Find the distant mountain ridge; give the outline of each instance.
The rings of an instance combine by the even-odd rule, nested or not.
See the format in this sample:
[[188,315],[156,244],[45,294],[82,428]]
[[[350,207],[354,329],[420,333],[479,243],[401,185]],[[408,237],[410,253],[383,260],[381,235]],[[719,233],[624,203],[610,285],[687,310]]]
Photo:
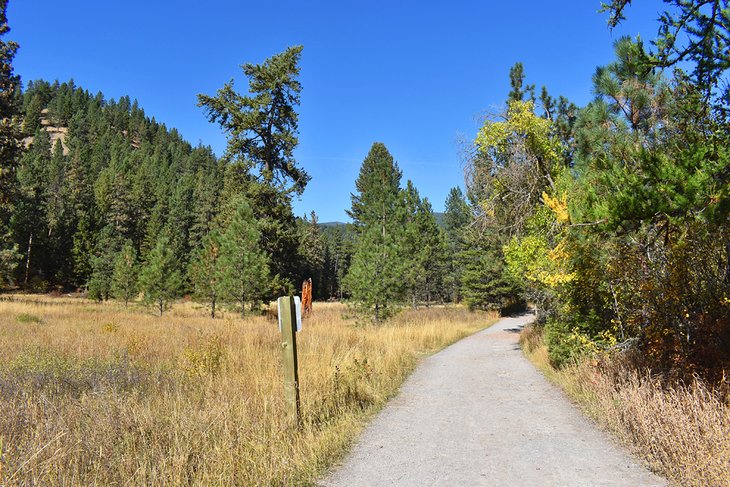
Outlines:
[[[319,223],[319,226],[323,228],[341,226],[348,225],[348,223],[337,221],[332,221],[328,222]],[[433,212],[434,216],[439,227],[444,228],[444,212]]]

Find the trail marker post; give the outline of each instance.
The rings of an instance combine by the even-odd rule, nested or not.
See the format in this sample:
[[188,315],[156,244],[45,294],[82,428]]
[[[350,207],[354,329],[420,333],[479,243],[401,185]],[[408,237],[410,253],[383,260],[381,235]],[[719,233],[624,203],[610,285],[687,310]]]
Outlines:
[[296,332],[301,329],[301,306],[298,297],[287,297],[278,297],[278,317],[280,330],[282,334],[282,351],[284,370],[284,388],[285,398],[288,404],[292,416],[296,418],[297,424],[301,424],[300,401],[298,371],[298,362],[296,340]]

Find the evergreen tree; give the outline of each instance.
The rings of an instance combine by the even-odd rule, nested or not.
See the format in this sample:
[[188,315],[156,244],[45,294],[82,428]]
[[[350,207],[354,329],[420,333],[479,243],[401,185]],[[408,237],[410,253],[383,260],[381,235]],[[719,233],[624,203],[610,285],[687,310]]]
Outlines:
[[13,242],[9,224],[17,196],[17,183],[16,172],[20,159],[21,150],[20,137],[20,108],[18,103],[20,90],[20,77],[13,73],[12,63],[18,48],[18,44],[4,39],[9,30],[6,14],[8,0],[0,0],[0,279],[4,280],[10,277],[17,265],[19,260],[18,246]]
[[260,232],[252,211],[245,199],[239,199],[236,206],[236,210],[221,238],[221,246],[219,264],[221,271],[220,281],[222,293],[227,301],[236,302],[240,305],[242,318],[245,313],[245,303],[250,302],[253,306],[267,294],[267,289],[271,284],[269,277],[268,257],[260,246]]
[[462,267],[461,280],[461,292],[467,305],[470,309],[499,310],[514,304],[519,291],[518,286],[506,271],[501,248],[497,247],[493,239],[486,239],[478,231],[472,230],[466,233],[466,247],[459,255],[458,261]]
[[417,258],[423,270],[422,279],[419,285],[419,293],[420,299],[424,300],[427,306],[435,299],[444,299],[449,295],[445,290],[448,268],[448,241],[445,233],[438,225],[429,200],[425,197],[419,206],[416,218],[421,243]]
[[349,294],[356,310],[364,316],[369,317],[375,324],[379,324],[394,314],[397,310],[397,305],[403,300],[404,290],[404,283],[402,277],[405,267],[398,241],[390,231],[384,235],[378,226],[367,226],[360,233],[348,272],[344,279],[343,285]]
[[67,251],[70,244],[70,238],[66,231],[69,215],[67,210],[68,202],[64,194],[67,160],[60,140],[56,140],[48,167],[45,172],[44,203],[49,251],[57,257],[53,259],[49,259],[46,271],[57,281],[64,281],[71,271]]
[[211,311],[211,318],[215,320],[216,307],[221,296],[221,277],[225,272],[219,261],[221,257],[221,236],[215,229],[204,237],[201,246],[196,252],[191,263],[189,272],[191,281],[193,288],[193,297],[198,301],[208,303]]
[[122,163],[116,163],[105,168],[100,174],[96,181],[95,188],[96,205],[101,213],[104,221],[113,228],[116,235],[125,238],[131,238],[134,214],[130,190]]
[[175,260],[166,237],[162,236],[158,239],[156,244],[149,253],[139,276],[139,286],[144,295],[144,301],[149,304],[154,304],[158,309],[160,316],[169,306],[171,301],[178,296],[182,285],[182,278],[178,268],[178,264]]
[[107,225],[102,231],[98,239],[95,254],[92,260],[93,271],[88,283],[88,291],[90,299],[103,300],[108,300],[112,292],[116,256],[119,252],[121,246],[119,237],[115,233],[113,226]]
[[461,282],[462,268],[459,264],[459,255],[466,249],[465,242],[465,233],[469,225],[472,221],[472,215],[471,210],[463,194],[462,190],[458,187],[454,187],[450,191],[445,203],[444,224],[444,229],[448,243],[448,259],[447,263],[448,269],[446,283],[449,290],[449,298],[456,302],[461,302]]
[[394,312],[394,306],[403,299],[404,287],[403,279],[404,267],[402,252],[405,217],[400,188],[401,172],[383,143],[375,143],[363,162],[356,184],[358,194],[351,195],[352,206],[348,214],[353,218],[358,237],[354,255],[344,283],[357,309],[379,323]]
[[509,75],[510,79],[511,90],[508,95],[508,102],[519,101],[523,101],[526,94],[529,94],[529,98],[533,101],[535,97],[534,94],[535,85],[524,85],[525,76],[524,71],[524,65],[520,62],[516,62],[510,69]]
[[195,151],[196,157],[207,159],[197,171],[192,199],[194,203],[192,209],[192,224],[190,230],[189,244],[191,249],[195,249],[199,247],[206,236],[211,232],[215,218],[219,211],[220,197],[222,186],[222,173],[214,156],[209,149],[197,148]]
[[[658,38],[653,42],[655,49],[645,59],[645,65],[653,67],[666,68],[684,65],[692,68],[690,81],[702,95],[703,99],[717,109],[717,115],[726,119],[730,113],[730,85],[727,81],[727,73],[730,68],[730,17],[727,0],[663,0],[668,7],[660,16]],[[609,25],[613,28],[625,19],[624,13],[631,0],[612,0],[602,3],[603,11],[610,12]]]
[[221,199],[221,208],[216,220],[218,228],[225,228],[231,220],[237,209],[240,198],[244,196],[252,211],[261,235],[259,245],[268,258],[269,271],[273,278],[272,285],[264,298],[271,299],[279,295],[293,293],[294,283],[300,278],[302,270],[298,264],[303,260],[299,255],[299,238],[297,224],[291,205],[291,195],[283,192],[265,183],[260,182],[245,172],[240,164],[230,164],[227,169]]
[[416,189],[409,179],[406,187],[403,191],[406,214],[406,222],[404,227],[403,250],[403,256],[406,269],[403,277],[414,309],[422,299],[428,305],[434,297],[443,297],[443,287],[446,270],[446,262],[448,249],[445,238],[435,219],[430,203],[427,198],[422,200]]
[[337,299],[341,300],[343,297],[343,289],[342,282],[349,269],[354,250],[355,233],[351,224],[339,225],[328,226],[323,229],[323,233],[326,246],[325,254],[326,258],[327,278],[326,288],[319,290],[315,288],[314,293],[323,292],[318,296],[322,299]]
[[405,273],[402,277],[410,301],[413,308],[417,307],[420,296],[421,286],[425,278],[425,270],[423,264],[422,253],[421,230],[418,219],[418,213],[421,203],[420,196],[412,181],[408,180],[405,187],[401,192],[403,201],[405,221],[403,228],[402,250],[405,267]]
[[167,224],[165,230],[165,234],[168,238],[170,247],[175,259],[180,265],[182,269],[186,269],[191,249],[189,243],[189,235],[190,229],[193,223],[193,180],[191,175],[185,175],[178,180],[171,198]]
[[24,286],[28,286],[30,277],[34,274],[30,270],[46,268],[46,263],[42,260],[52,254],[47,247],[45,210],[44,197],[46,184],[45,173],[50,164],[51,146],[50,138],[46,130],[38,130],[35,134],[33,142],[25,153],[18,169],[19,197],[12,218],[11,224],[17,241],[21,244],[24,251],[23,260],[24,271],[21,280]]
[[326,244],[320,230],[316,213],[312,210],[309,220],[305,217],[298,221],[299,239],[299,247],[298,252],[302,259],[302,269],[298,285],[307,278],[311,278],[313,282],[313,292],[315,296],[319,296],[320,289],[324,287],[324,269],[327,252]]
[[250,96],[243,96],[234,90],[232,81],[224,85],[214,96],[198,95],[199,105],[205,109],[210,121],[219,123],[228,135],[227,155],[229,159],[238,160],[255,165],[266,183],[288,185],[291,179],[295,192],[301,193],[310,179],[307,173],[296,165],[293,152],[298,142],[298,116],[295,110],[300,101],[301,83],[297,80],[300,69],[298,65],[303,46],[294,46],[258,65],[247,63],[241,68],[249,81]]
[[23,135],[32,136],[38,132],[42,128],[41,123],[42,112],[44,105],[43,97],[40,92],[31,97],[27,107],[24,110],[24,117],[22,127]]
[[129,301],[133,299],[137,292],[138,267],[137,264],[137,254],[131,241],[127,241],[117,255],[114,264],[111,289],[113,297],[124,301],[126,307]]
[[543,111],[543,117],[551,121],[555,119],[556,113],[556,109],[555,100],[549,93],[546,87],[542,86],[540,97],[540,103],[542,107]]

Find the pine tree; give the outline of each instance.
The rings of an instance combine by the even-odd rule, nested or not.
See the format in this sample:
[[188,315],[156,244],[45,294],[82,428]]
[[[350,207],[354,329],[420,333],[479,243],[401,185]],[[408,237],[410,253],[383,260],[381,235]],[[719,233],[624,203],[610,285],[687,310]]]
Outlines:
[[402,256],[404,213],[400,190],[401,172],[383,143],[375,143],[363,162],[356,184],[358,194],[352,196],[352,206],[348,214],[353,218],[358,237],[356,248],[348,273],[344,280],[344,286],[348,291],[356,308],[363,314],[371,317],[376,324],[395,312],[394,306],[403,299],[404,287],[402,276],[404,272],[404,264]]
[[219,228],[225,228],[231,220],[236,211],[241,195],[245,195],[246,200],[252,211],[261,235],[260,247],[268,257],[269,272],[279,284],[270,287],[264,298],[271,299],[279,295],[293,293],[294,283],[300,278],[302,270],[299,264],[303,260],[298,252],[299,248],[299,238],[297,224],[291,205],[291,195],[259,181],[243,171],[241,164],[231,164],[227,169],[221,199],[221,206],[216,222]]
[[458,187],[454,187],[450,191],[445,203],[444,224],[444,229],[448,243],[448,275],[446,279],[449,290],[449,298],[456,302],[460,302],[461,298],[461,283],[462,267],[459,263],[459,256],[465,249],[465,233],[472,220],[471,210],[463,194],[462,190]]
[[60,140],[57,140],[53,147],[53,150],[46,176],[45,200],[46,216],[48,223],[48,236],[51,237],[60,229],[63,223],[65,204],[63,192],[66,169],[66,158],[63,152],[63,148]]
[[535,85],[524,85],[525,76],[523,64],[520,62],[516,62],[510,69],[509,75],[510,79],[511,90],[508,96],[508,102],[524,100],[525,95],[529,94],[529,99],[534,100],[535,97],[534,93]]
[[[334,298],[342,300],[343,296],[343,289],[342,282],[349,269],[354,250],[355,233],[351,224],[324,227],[323,231],[326,247],[326,255],[329,260],[326,289],[322,289],[323,294],[319,296],[323,299]],[[319,290],[314,289],[315,293]]]
[[114,262],[114,266],[111,289],[113,297],[124,301],[126,307],[129,301],[133,299],[137,292],[137,282],[138,276],[137,255],[131,241],[127,241],[118,254]]
[[144,295],[144,301],[149,304],[154,304],[158,309],[160,316],[169,306],[171,301],[178,296],[182,285],[182,278],[178,269],[178,264],[175,260],[166,237],[162,236],[158,239],[156,244],[149,253],[145,264],[140,273],[139,286]]
[[301,271],[299,282],[309,278],[313,279],[313,291],[315,295],[319,295],[320,289],[324,287],[323,273],[327,254],[326,244],[320,230],[316,213],[312,211],[308,220],[306,216],[298,221],[299,247],[298,252],[302,259]]
[[185,175],[178,180],[171,198],[167,224],[165,230],[165,235],[168,237],[170,248],[176,260],[183,269],[188,265],[188,261],[191,251],[189,240],[189,232],[193,222],[193,180],[191,175]]
[[221,236],[215,229],[204,237],[200,247],[196,252],[191,263],[189,272],[191,281],[193,288],[193,297],[198,301],[204,302],[210,304],[211,314],[211,318],[215,320],[216,307],[220,298],[222,293],[221,278],[224,271],[219,261],[221,257]]
[[103,170],[96,181],[95,188],[96,204],[103,216],[103,220],[114,229],[115,234],[124,238],[132,237],[132,232],[134,214],[129,186],[125,172],[122,164],[113,164]]
[[375,324],[379,324],[394,314],[397,310],[397,305],[403,300],[404,286],[402,275],[405,270],[404,262],[398,244],[391,233],[383,235],[381,229],[376,226],[370,226],[361,231],[348,273],[344,279],[343,285],[351,297],[355,309],[365,316],[370,318]]
[[20,159],[21,150],[20,137],[20,108],[18,102],[21,87],[20,82],[20,77],[13,73],[12,63],[18,48],[17,43],[3,39],[9,30],[6,14],[8,0],[0,0],[0,280],[10,278],[19,261],[18,247],[12,240],[9,224],[17,196],[17,183],[16,172]]
[[439,227],[428,199],[424,198],[419,206],[416,219],[420,234],[421,247],[418,253],[418,259],[423,270],[423,276],[420,286],[420,297],[428,306],[434,299],[447,297],[445,290],[448,268],[448,242],[445,232]]
[[[700,91],[705,102],[713,106],[720,117],[726,120],[730,113],[730,85],[727,81],[727,74],[730,69],[730,60],[727,55],[730,50],[730,17],[727,0],[663,0],[668,8],[659,16],[658,38],[652,42],[655,48],[645,59],[645,65],[649,67],[668,68],[682,65],[682,69],[692,68],[691,83]],[[609,25],[613,28],[625,19],[624,13],[631,0],[612,0],[602,3],[602,11],[610,12]]]
[[25,114],[22,126],[23,133],[28,136],[33,136],[42,128],[41,121],[42,111],[44,107],[42,94],[38,93],[33,96],[25,109]]
[[419,194],[412,181],[408,180],[406,186],[402,191],[406,222],[403,228],[403,243],[402,248],[405,267],[403,278],[413,309],[417,307],[422,294],[422,290],[426,277],[425,261],[426,257],[422,231],[422,222],[419,214],[422,202]]
[[[212,154],[208,154],[204,153],[206,158],[210,158],[212,167],[204,167],[199,169],[195,178],[195,186],[193,192],[192,225],[190,229],[190,245],[191,249],[195,249],[199,248],[203,240],[211,231],[213,227],[214,220],[219,210],[220,197],[222,178],[222,172],[218,167],[217,162]],[[195,150],[201,152],[201,147]]]
[[242,319],[245,313],[245,303],[251,302],[252,306],[266,294],[267,288],[271,285],[268,266],[268,257],[260,246],[260,232],[252,211],[245,199],[239,199],[236,206],[236,210],[221,238],[221,252],[219,263],[222,294],[227,301],[236,302],[240,305]]
[[23,285],[27,286],[33,270],[45,267],[43,258],[50,253],[47,247],[45,210],[45,206],[43,197],[46,185],[45,172],[50,165],[51,146],[49,134],[44,130],[39,130],[35,133],[33,142],[22,158],[17,174],[19,185],[19,195],[11,222],[14,235],[24,251],[23,260],[24,271],[22,278]]
[[479,232],[472,230],[466,234],[466,249],[459,254],[459,263],[463,268],[461,276],[461,292],[467,305],[471,309],[498,310],[513,304],[519,292],[519,288],[506,271],[501,248],[496,247],[494,239],[485,238]]
[[303,46],[293,46],[258,65],[247,63],[241,67],[249,82],[250,96],[243,96],[233,90],[233,82],[226,83],[214,96],[198,95],[199,105],[205,109],[210,121],[219,123],[228,134],[227,156],[231,159],[254,163],[265,182],[270,185],[287,185],[293,183],[292,189],[301,194],[310,178],[308,174],[296,165],[293,152],[298,142],[298,116],[295,109],[300,100],[301,85],[297,78],[300,70],[298,65]]
[[101,232],[98,239],[95,254],[92,260],[93,271],[88,283],[88,289],[89,297],[100,301],[104,300],[108,300],[112,292],[114,270],[115,268],[115,259],[121,247],[119,238],[116,234],[112,225],[107,225]]

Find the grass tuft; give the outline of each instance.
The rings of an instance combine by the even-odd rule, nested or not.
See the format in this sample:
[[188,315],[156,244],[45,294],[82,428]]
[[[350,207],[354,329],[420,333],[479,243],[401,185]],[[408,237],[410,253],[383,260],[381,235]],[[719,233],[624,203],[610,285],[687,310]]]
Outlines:
[[21,313],[16,316],[16,321],[23,324],[28,323],[43,324],[44,320],[38,316],[28,313]]

